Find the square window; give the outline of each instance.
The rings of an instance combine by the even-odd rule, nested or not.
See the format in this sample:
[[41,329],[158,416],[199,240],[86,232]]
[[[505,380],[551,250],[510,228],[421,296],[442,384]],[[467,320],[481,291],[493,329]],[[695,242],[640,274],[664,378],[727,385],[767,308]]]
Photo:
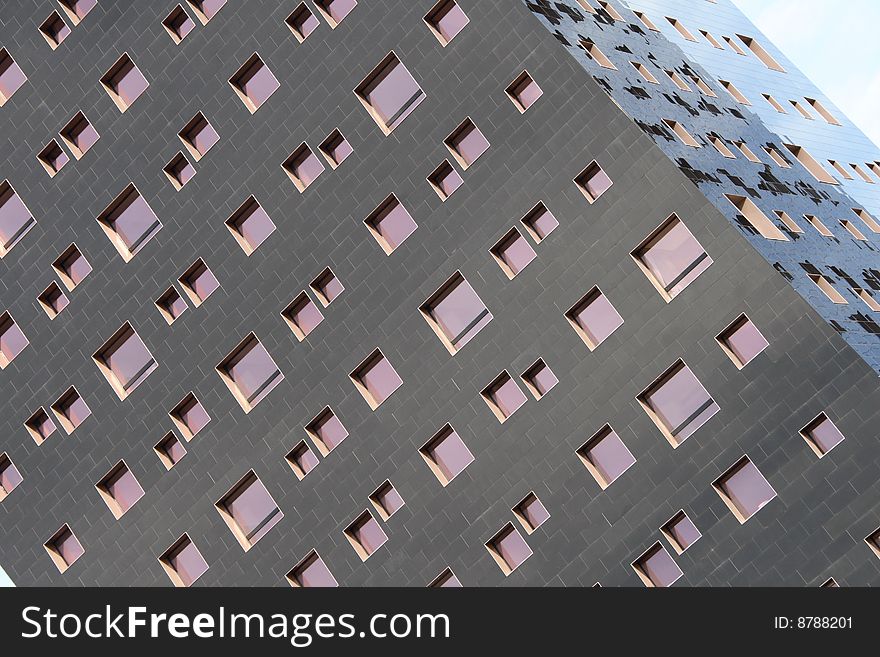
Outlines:
[[443,142],[464,171],[479,158],[490,146],[489,142],[475,125],[468,116]]
[[682,577],[683,573],[672,557],[659,541],[657,542],[635,561],[632,566],[646,587],[669,587]]
[[144,491],[134,475],[127,466],[124,461],[120,461],[116,466],[95,485],[97,489],[117,520],[121,518],[137,501],[143,497]]
[[839,588],[839,585],[833,577],[832,577],[828,579],[821,585],[821,588]]
[[152,356],[149,350],[130,324],[127,322],[92,356],[105,377],[114,389],[120,399],[124,399],[157,368],[158,364]]
[[368,497],[382,520],[386,521],[397,511],[405,505],[405,502],[391,482],[387,480]]
[[304,141],[282,164],[282,167],[296,187],[300,192],[304,192],[307,187],[326,169],[319,159]]
[[527,398],[520,388],[505,370],[482,391],[481,395],[498,420],[503,423],[526,402]]
[[254,53],[238,70],[228,81],[251,114],[255,113],[280,86],[279,82],[257,53]]
[[427,179],[443,202],[463,184],[463,180],[461,176],[451,165],[448,160],[444,160],[428,177]]
[[5,48],[0,49],[0,107],[2,107],[23,84],[27,81],[27,77]]
[[357,4],[357,0],[315,0],[315,4],[317,8],[324,16],[331,27],[335,29],[344,18],[354,9]]
[[510,281],[538,255],[516,227],[510,230],[489,251]]
[[474,457],[459,435],[448,423],[424,445],[419,449],[420,453],[432,471],[441,483],[445,487],[470,464],[474,461]]
[[66,523],[43,545],[47,551],[53,562],[61,573],[63,573],[84,554],[84,549],[79,541],[70,528]]
[[505,90],[506,93],[520,112],[523,113],[527,110],[542,96],[543,92],[527,71],[523,71]]
[[878,557],[880,557],[880,528],[879,528],[866,538],[865,541]]
[[124,53],[110,69],[99,80],[121,112],[125,112],[142,93],[149,87],[149,83],[127,53]]
[[39,30],[54,51],[71,32],[70,28],[57,12],[53,11],[45,21],[40,25]]
[[417,225],[407,210],[398,200],[393,193],[381,203],[365,220],[365,224],[382,248],[386,255],[390,255],[401,244],[416,230]]
[[470,21],[455,0],[439,0],[423,19],[444,48]]
[[800,434],[817,456],[821,458],[846,439],[825,412],[821,413],[808,424],[800,430]]
[[380,350],[378,348],[350,374],[350,378],[372,409],[376,410],[388,397],[402,385],[402,380],[393,367]]
[[252,195],[225,221],[227,227],[235,238],[239,245],[247,255],[251,255],[275,230],[276,226],[266,212]]
[[353,91],[386,136],[389,135],[404,119],[412,113],[426,96],[410,73],[392,51],[380,63]]
[[610,188],[613,183],[609,177],[599,165],[596,161],[593,161],[573,180],[590,204],[593,203]]
[[184,291],[189,297],[195,308],[198,307],[213,293],[221,286],[216,278],[200,257],[178,280]]
[[40,151],[37,157],[39,161],[50,177],[54,177],[69,161],[69,157],[59,145],[56,140],[52,139],[49,144]]
[[523,226],[538,244],[559,226],[559,222],[543,203],[539,202],[522,220]]
[[9,313],[8,311],[0,315],[0,369],[5,369],[24,349],[29,343],[28,339]]
[[536,400],[539,400],[551,390],[559,381],[555,374],[546,364],[543,359],[539,359],[522,374],[522,378],[525,384]]
[[187,303],[179,293],[175,287],[170,286],[155,303],[166,322],[170,325],[188,308]]
[[96,219],[125,262],[129,262],[158,232],[162,228],[162,224],[146,201],[131,182]]
[[331,269],[327,266],[321,274],[313,280],[310,286],[318,300],[326,307],[345,290],[341,282],[335,275]]
[[186,126],[177,134],[195,161],[198,162],[219,140],[219,135],[210,123],[200,111],[186,124]]
[[533,554],[532,550],[512,523],[507,523],[495,536],[486,543],[486,547],[504,574],[508,576]]
[[324,319],[323,315],[317,306],[308,296],[304,290],[280,313],[299,341],[303,341]]
[[68,16],[74,26],[78,25],[81,20],[97,5],[97,0],[59,0],[59,4]]
[[5,452],[0,455],[0,503],[24,480],[16,467]]
[[768,342],[748,317],[743,314],[738,318],[720,334],[715,337],[726,354],[740,370],[769,346]]
[[663,433],[675,449],[718,412],[720,408],[696,377],[683,361],[679,360],[675,363],[641,394],[637,398],[649,416]]
[[162,22],[163,26],[171,37],[175,44],[179,44],[192,30],[196,25],[179,3]]
[[65,126],[59,133],[62,139],[67,145],[73,155],[77,160],[81,159],[84,155],[99,139],[99,135],[95,129],[82,112],[78,112]]
[[169,413],[170,417],[186,440],[191,441],[207,424],[211,419],[203,406],[196,397],[193,392],[189,392]]
[[199,550],[186,533],[158,558],[175,587],[189,587],[205,573],[209,566]]
[[39,296],[38,300],[50,319],[54,319],[69,303],[69,299],[54,280]]
[[79,394],[74,387],[70,387],[51,407],[63,429],[70,435],[86,419],[91,415],[91,410]]
[[687,514],[682,509],[660,528],[662,533],[667,539],[677,553],[681,554],[699,539],[702,535]]
[[338,583],[324,562],[314,549],[307,556],[288,573],[286,577],[289,584],[293,587],[318,587],[331,588],[338,587]]
[[175,189],[179,191],[196,173],[195,169],[182,152],[178,152],[172,159],[162,170]]
[[252,332],[215,368],[245,412],[248,413],[274,389],[285,378],[266,349]]
[[175,436],[173,432],[169,432],[162,440],[154,446],[154,450],[157,454],[166,469],[170,470],[186,455],[187,451],[183,443]]
[[343,441],[348,437],[349,433],[339,419],[329,407],[325,407],[305,428],[306,431],[320,451],[325,457]]
[[388,538],[384,531],[372,514],[368,510],[363,512],[360,516],[343,531],[345,535],[362,561],[366,561],[377,550],[387,542]]
[[456,273],[422,304],[419,309],[423,316],[450,353],[454,355],[473,338],[492,320],[493,316],[477,294],[460,272]]
[[347,157],[353,153],[353,149],[349,143],[337,128],[320,144],[319,149],[332,169],[336,169]]
[[41,444],[53,434],[56,430],[56,425],[46,412],[41,406],[25,423],[26,428],[35,441],[37,445]]
[[611,303],[598,287],[595,287],[564,314],[579,336],[592,352],[595,349],[625,322]]
[[513,512],[522,525],[527,534],[531,534],[539,528],[544,522],[550,518],[550,514],[535,494],[534,492],[530,492],[522,501],[513,508]]
[[585,466],[604,491],[637,461],[618,435],[610,426],[606,425],[576,451]]
[[744,456],[712,484],[713,487],[740,523],[744,523],[776,497],[776,492],[768,481],[747,456]]
[[298,479],[301,480],[312,470],[319,464],[319,460],[305,440],[301,440],[285,457],[288,464],[294,472]]
[[12,187],[5,179],[0,185],[0,258],[4,257],[24,236],[36,223],[32,215],[22,200]]
[[226,4],[227,0],[188,0],[189,4],[196,14],[202,24],[207,24]]
[[673,214],[630,254],[667,303],[673,299],[711,265],[713,261],[686,226]]
[[308,7],[304,1],[286,18],[285,22],[294,35],[301,44],[321,23]]
[[222,497],[215,505],[222,518],[245,551],[249,550],[283,518],[283,514],[271,495],[252,469]]
[[427,586],[430,588],[461,588],[462,584],[450,568],[446,568]]

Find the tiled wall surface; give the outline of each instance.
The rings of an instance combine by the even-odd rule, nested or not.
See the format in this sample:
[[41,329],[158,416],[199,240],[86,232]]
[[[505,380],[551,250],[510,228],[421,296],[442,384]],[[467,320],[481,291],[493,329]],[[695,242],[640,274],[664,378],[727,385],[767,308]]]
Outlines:
[[[661,537],[659,527],[682,508],[704,535],[676,561],[684,572],[680,585],[818,585],[833,576],[842,586],[880,583],[880,560],[863,539],[880,526],[876,425],[880,398],[876,374],[615,104],[521,3],[459,2],[471,23],[444,48],[421,20],[433,2],[364,0],[332,31],[325,21],[300,45],[283,22],[297,3],[233,0],[176,46],[160,24],[175,3],[100,2],[54,52],[36,30],[55,3],[4,2],[0,40],[29,79],[0,110],[3,150],[1,169],[38,223],[0,262],[0,312],[9,310],[31,343],[0,374],[0,444],[24,479],[0,504],[3,565],[18,585],[171,585],[157,558],[186,531],[211,566],[196,585],[284,585],[287,571],[315,548],[341,585],[425,585],[450,566],[464,585],[642,585],[630,563]],[[636,396],[679,357],[684,359],[722,410],[675,450],[636,402]],[[715,262],[672,302],[664,302],[629,253],[672,212],[678,213]],[[448,353],[417,309],[454,271],[464,274],[495,318],[454,357]],[[351,90],[393,49],[428,96],[390,136],[384,136]],[[284,518],[246,553],[225,525],[213,504],[252,468],[284,512]],[[246,415],[214,368],[251,330],[262,341],[286,378]],[[132,181],[164,224],[157,235],[126,264],[98,225],[95,217]],[[127,399],[120,401],[91,356],[126,320],[132,324],[160,365]],[[510,508],[534,490],[552,517],[526,539],[534,554],[506,578],[483,544],[514,517]],[[541,199],[561,225],[535,248],[537,258],[510,281],[487,251]],[[517,376],[541,356],[561,381],[539,401],[532,398],[501,425],[479,394],[504,369]],[[468,115],[492,145],[463,175],[464,185],[442,203],[425,178],[448,154],[443,139]],[[737,521],[710,485],[746,453],[779,495],[743,525]],[[314,149],[336,127],[349,139],[355,154],[300,194],[279,165],[304,140]],[[351,435],[300,482],[284,459],[312,418],[330,404]],[[368,495],[389,478],[407,504],[382,525],[390,539],[364,563],[342,532],[369,505]],[[328,265],[346,289],[324,312],[325,321],[299,343],[278,313]],[[168,326],[152,302],[200,256],[220,280],[220,290]],[[638,461],[603,492],[574,451],[609,422]],[[562,314],[597,284],[624,317],[624,325],[591,352]],[[173,426],[167,412],[193,390],[213,419],[187,446],[188,454],[168,472],[152,448]],[[79,109],[102,135],[92,150],[50,179],[35,155]],[[182,148],[176,133],[201,110],[221,135],[182,190],[174,190],[161,169]],[[50,321],[35,299],[54,277],[50,263],[74,240],[94,268],[56,318]],[[93,412],[69,437],[60,430],[38,447],[22,425],[32,412],[53,402],[74,384]],[[453,424],[476,460],[443,488],[417,451],[446,423]],[[373,412],[347,376],[377,346],[392,363],[404,385]],[[391,192],[407,207],[419,228],[389,256],[383,252],[362,221]],[[226,81],[256,50],[282,87],[252,115]],[[741,371],[725,355],[713,337],[745,311],[771,345]],[[250,194],[256,197],[278,229],[248,257],[223,223]],[[98,81],[124,51],[151,83],[146,92],[121,114]],[[94,485],[123,458],[146,493],[119,521],[111,514]],[[820,460],[797,431],[824,410],[847,438]],[[86,551],[64,574],[57,571],[42,544],[67,522]],[[571,180],[595,158],[615,183],[591,205]],[[526,113],[519,113],[503,90],[525,68],[545,92]]]

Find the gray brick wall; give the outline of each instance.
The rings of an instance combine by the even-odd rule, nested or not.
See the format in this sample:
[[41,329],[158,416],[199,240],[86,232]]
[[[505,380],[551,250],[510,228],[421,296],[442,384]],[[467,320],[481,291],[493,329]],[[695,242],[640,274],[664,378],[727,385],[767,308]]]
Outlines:
[[[51,52],[35,29],[52,3],[4,4],[0,39],[30,79],[0,112],[4,149],[0,179],[8,178],[38,220],[37,227],[0,262],[2,299],[32,343],[0,376],[0,442],[25,479],[0,506],[3,566],[19,585],[171,585],[156,558],[186,531],[211,565],[197,585],[284,585],[284,574],[314,547],[342,585],[425,585],[449,565],[465,585],[640,585],[629,563],[660,537],[658,526],[684,507],[704,536],[680,558],[685,585],[819,584],[832,575],[843,585],[880,582],[880,562],[861,539],[880,524],[874,426],[880,399],[876,375],[621,111],[520,3],[460,2],[471,23],[443,49],[421,21],[432,2],[363,1],[334,31],[323,25],[301,45],[282,22],[296,3],[234,0],[176,47],[159,23],[174,4],[101,1],[58,50]],[[635,396],[677,358],[683,358],[716,399],[722,411],[675,451],[634,400]],[[628,253],[672,211],[678,213],[714,259],[714,264],[670,304],[664,303]],[[493,321],[454,358],[448,354],[416,309],[454,270],[460,270],[494,313]],[[350,91],[393,48],[428,96],[391,136],[384,137]],[[285,513],[283,520],[246,553],[214,510],[214,502],[252,467]],[[246,415],[213,368],[250,330],[255,332],[284,372],[286,380]],[[130,181],[137,185],[165,226],[130,263],[124,263],[94,219]],[[160,366],[125,402],[117,398],[90,356],[125,321],[131,321]],[[533,489],[553,516],[527,540],[535,554],[506,579],[483,546]],[[540,199],[562,225],[536,248],[538,258],[509,282],[487,250]],[[503,368],[517,375],[542,356],[561,382],[541,401],[531,399],[502,426],[478,394]],[[448,153],[441,141],[468,115],[493,145],[464,175],[464,186],[442,203],[424,179]],[[743,526],[734,519],[710,484],[746,452],[780,496]],[[385,525],[390,541],[362,563],[342,531],[368,504],[367,495],[389,478],[407,502]],[[346,287],[315,332],[299,344],[278,313],[328,264]],[[337,126],[354,146],[354,155],[299,194],[278,165],[304,140],[314,148]],[[329,403],[352,434],[300,482],[283,457],[305,434],[303,426]],[[167,412],[192,389],[213,417],[177,466],[166,472],[151,448],[172,426]],[[574,452],[607,421],[637,457],[637,463],[603,493]],[[152,303],[197,257],[203,257],[223,287],[168,327]],[[198,174],[178,193],[160,171],[181,146],[175,133],[201,109],[222,139],[196,166]],[[597,283],[626,320],[595,352],[588,351],[562,315]],[[21,425],[39,405],[47,406],[74,384],[94,412],[74,433],[36,445]],[[95,148],[50,180],[34,156],[80,108],[102,135]],[[75,240],[95,270],[70,296],[71,305],[50,322],[35,300],[52,278],[51,261]],[[442,488],[416,450],[449,421],[477,458],[450,486]],[[373,413],[347,375],[377,345],[395,366],[405,384]],[[392,255],[385,256],[362,221],[392,191],[420,226]],[[766,353],[738,372],[713,339],[740,312],[747,312],[771,343]],[[257,50],[282,86],[255,115],[248,113],[226,81]],[[222,222],[252,193],[279,228],[252,256],[245,256]],[[97,81],[125,50],[151,82],[148,91],[121,115]],[[94,484],[123,457],[147,493],[121,520],[114,520]],[[848,438],[819,461],[796,432],[821,410],[826,410]],[[65,574],[57,573],[41,544],[67,521],[87,551]],[[615,182],[598,202],[589,206],[571,179],[596,158]],[[526,67],[545,93],[524,116],[516,111],[503,89]]]

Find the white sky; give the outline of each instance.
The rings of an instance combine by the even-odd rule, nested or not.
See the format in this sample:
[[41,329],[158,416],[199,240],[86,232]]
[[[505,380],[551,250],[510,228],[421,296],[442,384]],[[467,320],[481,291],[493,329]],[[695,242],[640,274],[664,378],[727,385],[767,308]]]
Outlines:
[[880,144],[880,43],[876,28],[880,20],[880,0],[848,0],[833,2],[826,0],[732,0],[746,15],[876,144]]

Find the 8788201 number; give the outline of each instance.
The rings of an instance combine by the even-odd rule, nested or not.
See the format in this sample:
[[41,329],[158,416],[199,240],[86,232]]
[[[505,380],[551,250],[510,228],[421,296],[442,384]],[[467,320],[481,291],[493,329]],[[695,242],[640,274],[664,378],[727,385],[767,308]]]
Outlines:
[[797,622],[798,629],[852,629],[852,617],[798,617]]

